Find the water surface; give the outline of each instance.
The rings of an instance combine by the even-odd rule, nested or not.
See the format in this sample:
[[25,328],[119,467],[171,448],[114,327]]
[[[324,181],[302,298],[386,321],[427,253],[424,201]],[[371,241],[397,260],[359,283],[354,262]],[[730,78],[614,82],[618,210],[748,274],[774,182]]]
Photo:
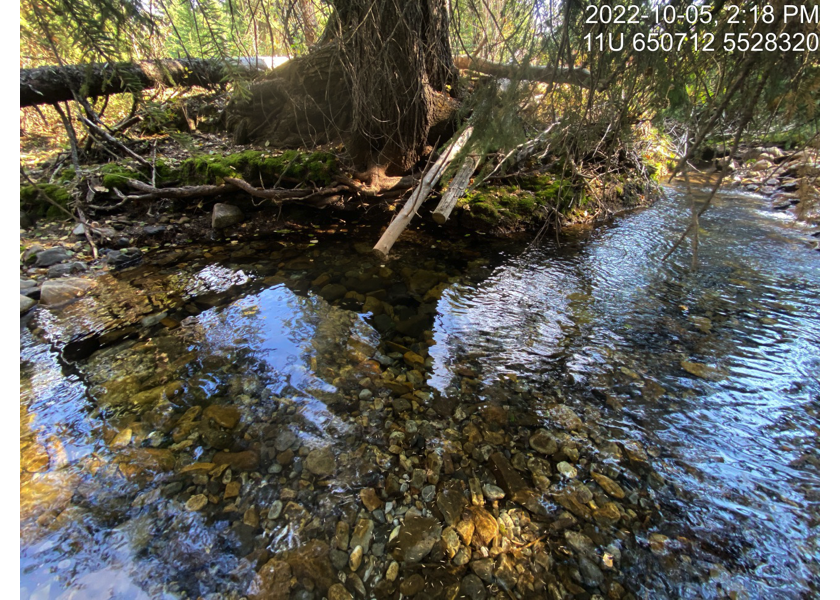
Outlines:
[[[560,433],[558,403],[580,415],[586,432],[574,438],[581,449],[580,471],[597,464],[632,492],[624,502],[637,515],[590,534],[625,549],[620,569],[606,574],[639,598],[792,598],[819,595],[819,256],[801,225],[770,211],[759,197],[723,193],[703,219],[698,271],[691,271],[688,247],[666,262],[660,260],[685,226],[687,194],[676,187],[651,208],[620,217],[608,224],[532,245],[492,242],[473,245],[400,241],[397,260],[376,264],[349,235],[325,234],[315,243],[285,240],[177,251],[149,266],[102,278],[97,293],[53,314],[40,308],[21,331],[21,598],[223,598],[243,596],[264,558],[321,538],[329,545],[337,520],[355,521],[361,487],[380,487],[389,472],[408,476],[432,454],[462,456],[454,471],[489,479],[480,448],[464,438],[464,414],[477,415],[487,406],[504,407],[507,422],[499,426],[509,448],[521,448],[538,426]],[[258,466],[220,473],[188,470],[226,450],[258,456]],[[393,523],[420,497],[415,495],[379,520],[373,543],[386,541]],[[312,476],[306,454],[325,449],[336,461],[330,476]],[[390,559],[369,555],[364,580],[369,595]],[[212,405],[236,408],[237,425],[230,430],[207,416]],[[555,473],[542,493],[550,508],[565,484]],[[556,577],[575,577],[575,564],[564,565],[561,552]],[[211,499],[205,508],[190,511],[189,500],[200,493]],[[200,424],[185,417],[193,406],[204,407]],[[231,481],[241,483],[238,498],[225,497]],[[275,500],[284,506],[280,517],[266,517]],[[397,443],[402,456],[387,453]]]

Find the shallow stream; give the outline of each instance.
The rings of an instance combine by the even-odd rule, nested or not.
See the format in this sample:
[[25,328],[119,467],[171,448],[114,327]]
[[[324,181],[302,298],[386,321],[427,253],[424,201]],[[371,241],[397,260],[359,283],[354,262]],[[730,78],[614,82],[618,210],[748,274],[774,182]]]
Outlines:
[[306,237],[165,249],[139,267],[101,276],[92,294],[60,310],[37,309],[21,328],[21,598],[340,598],[337,583],[353,597],[520,598],[801,598],[819,595],[819,258],[805,230],[755,197],[723,193],[702,220],[699,270],[692,272],[687,247],[666,262],[660,260],[685,225],[688,194],[674,187],[653,207],[533,245],[485,240],[454,244],[425,235],[398,241],[395,259],[381,265],[364,253],[376,238],[333,229]]

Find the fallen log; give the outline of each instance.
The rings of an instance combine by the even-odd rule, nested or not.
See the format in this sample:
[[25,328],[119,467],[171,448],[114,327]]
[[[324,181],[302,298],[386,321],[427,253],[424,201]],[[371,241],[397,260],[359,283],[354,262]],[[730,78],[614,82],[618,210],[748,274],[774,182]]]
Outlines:
[[224,177],[224,184],[216,185],[204,185],[164,188],[158,188],[134,179],[128,179],[126,184],[130,187],[145,193],[141,195],[127,196],[125,200],[139,201],[161,198],[168,198],[189,199],[219,195],[239,191],[243,191],[257,198],[273,200],[278,203],[285,201],[308,201],[353,191],[350,187],[344,185],[324,188],[293,189],[295,190],[257,188],[242,179],[230,177]]
[[207,86],[223,83],[233,76],[248,77],[252,78],[267,68],[264,61],[247,58],[238,60],[194,59],[177,59],[149,60],[132,63],[102,63],[60,66],[45,66],[32,69],[20,69],[20,108],[73,100],[75,94],[86,97],[94,97],[153,88],[158,85],[169,87],[182,86]]
[[[587,88],[592,86],[592,76],[588,69],[581,67],[552,67],[529,65],[521,65],[497,63],[474,57],[464,56],[458,56],[454,58],[455,67],[465,70],[470,70],[495,77],[516,80],[540,81],[546,83],[569,84]],[[603,91],[603,84],[595,88],[599,91]]]
[[383,234],[373,249],[373,254],[381,260],[386,258],[391,248],[436,185],[442,174],[462,149],[472,134],[474,128],[470,125],[460,135],[441,155],[438,159],[422,178],[419,184],[401,210]]
[[128,179],[126,185],[145,193],[143,197],[135,197],[132,199],[149,199],[165,197],[170,198],[188,199],[222,194],[236,190],[237,186],[229,183],[224,185],[207,185],[189,186],[174,188],[157,188],[137,180]]
[[465,161],[451,182],[432,215],[433,219],[439,224],[445,224],[458,201],[464,194],[468,187],[473,173],[480,162],[479,157],[472,155],[467,157]]

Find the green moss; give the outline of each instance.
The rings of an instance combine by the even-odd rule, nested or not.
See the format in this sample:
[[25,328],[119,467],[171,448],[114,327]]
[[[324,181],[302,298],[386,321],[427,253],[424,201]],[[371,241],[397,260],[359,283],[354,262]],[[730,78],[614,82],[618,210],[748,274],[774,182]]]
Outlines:
[[470,205],[471,213],[479,219],[486,222],[491,225],[501,225],[502,217],[491,198],[487,197],[483,197],[482,199],[477,201]]
[[647,172],[648,177],[656,182],[662,179],[669,172],[669,162],[674,159],[669,150],[669,145],[668,138],[660,131],[656,127],[651,127],[645,131],[640,129],[637,132],[639,139],[648,145],[641,153],[641,158]]
[[177,176],[177,171],[171,167],[168,163],[160,159],[155,162],[156,179],[159,181],[163,180],[167,180]]
[[104,165],[100,168],[99,172],[102,177],[103,186],[112,189],[116,188],[125,189],[127,180],[132,179],[144,180],[147,178],[136,171],[120,163],[109,163]]
[[538,199],[529,193],[523,191],[523,193],[510,196],[506,196],[500,199],[505,207],[518,215],[527,216],[534,212],[538,206],[542,204]]
[[185,183],[197,184],[214,183],[219,179],[226,177],[238,177],[257,185],[271,187],[281,178],[313,183],[321,187],[331,183],[339,171],[339,165],[334,155],[324,152],[311,152],[287,151],[279,155],[273,155],[262,151],[250,150],[244,152],[227,155],[206,154],[192,158],[183,163],[180,174]]
[[462,214],[479,221],[485,226],[492,228],[513,229],[524,229],[540,221],[542,214],[542,207],[546,204],[545,199],[540,197],[539,193],[514,186],[480,188],[468,193],[459,201],[458,206]]
[[[20,187],[20,206],[23,211],[38,218],[57,219],[66,217],[66,214],[45,200],[38,192],[34,186],[29,185]],[[53,184],[40,184],[39,187],[47,196],[59,205],[63,207],[68,208],[72,198],[68,190],[61,186]]]
[[59,182],[66,183],[74,180],[76,175],[75,167],[70,167],[62,170],[60,174],[58,175],[57,179]]
[[550,173],[537,176],[524,177],[519,180],[521,188],[525,190],[530,190],[534,192],[537,205],[541,206],[546,205],[556,205],[558,201],[564,206],[569,204],[578,194],[571,182],[567,179],[562,177],[553,177]]

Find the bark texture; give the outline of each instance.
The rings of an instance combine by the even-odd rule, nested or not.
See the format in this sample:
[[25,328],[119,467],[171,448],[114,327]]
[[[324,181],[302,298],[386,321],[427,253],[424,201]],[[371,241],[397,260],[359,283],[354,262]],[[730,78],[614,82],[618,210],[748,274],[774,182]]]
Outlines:
[[446,0],[421,0],[410,2],[395,0],[335,0],[335,10],[321,46],[309,54],[280,67],[252,86],[253,97],[248,101],[231,107],[229,125],[236,133],[237,141],[267,142],[279,146],[312,146],[332,141],[344,142],[358,170],[377,169],[404,172],[435,144],[444,141],[454,133],[454,114],[458,104],[453,94],[458,76],[448,39],[449,21]]
[[20,70],[20,107],[32,106],[74,100],[74,93],[84,97],[93,97],[152,88],[158,85],[169,86],[207,86],[221,83],[234,74],[255,76],[266,67],[258,61],[246,59],[240,62],[205,59],[168,59],[159,61],[141,61],[137,63],[103,63],[63,66],[49,66]]

